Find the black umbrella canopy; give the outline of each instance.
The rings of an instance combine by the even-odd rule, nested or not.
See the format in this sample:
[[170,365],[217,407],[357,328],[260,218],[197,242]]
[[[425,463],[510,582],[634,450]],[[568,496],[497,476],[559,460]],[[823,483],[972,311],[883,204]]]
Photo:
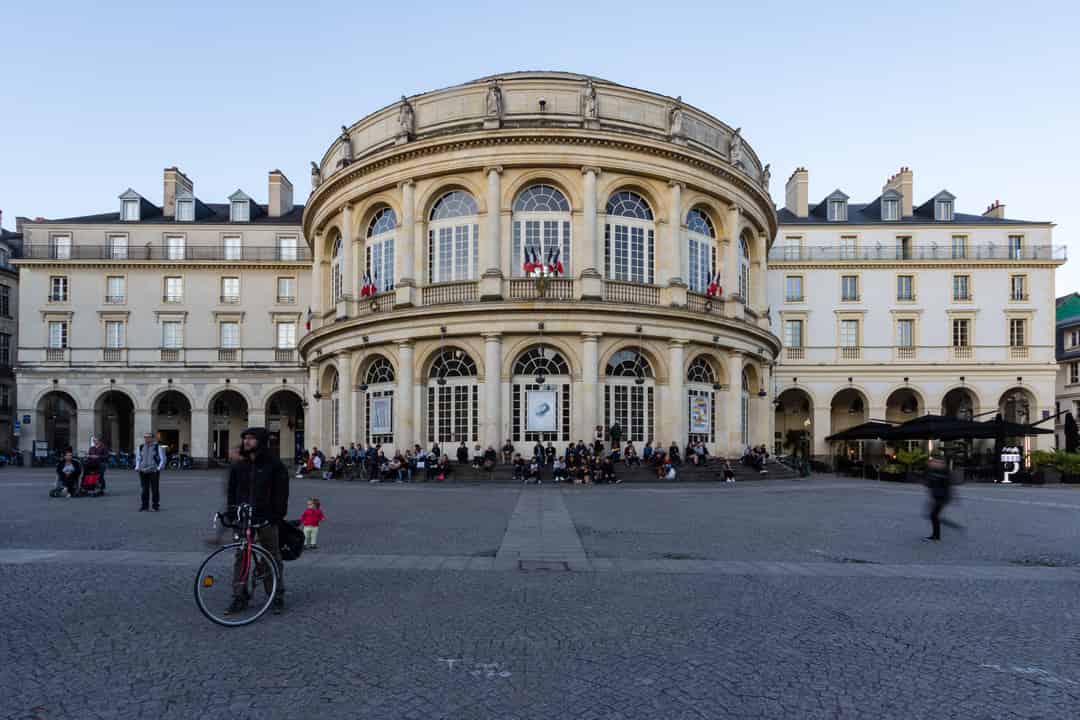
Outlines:
[[985,423],[931,414],[912,419],[892,429],[886,439],[891,441],[908,440],[947,440],[988,438],[997,437],[996,433],[987,429]]
[[839,432],[827,437],[826,442],[836,442],[860,440],[873,440],[882,439],[886,437],[893,427],[891,424],[879,421],[868,421]]
[[1067,452],[1076,452],[1080,445],[1080,430],[1071,412],[1065,414],[1065,443]]
[[989,437],[1022,437],[1049,434],[1055,432],[1051,429],[1025,424],[1016,423],[1003,420],[998,416],[993,420],[978,424],[984,425],[991,429],[995,434]]

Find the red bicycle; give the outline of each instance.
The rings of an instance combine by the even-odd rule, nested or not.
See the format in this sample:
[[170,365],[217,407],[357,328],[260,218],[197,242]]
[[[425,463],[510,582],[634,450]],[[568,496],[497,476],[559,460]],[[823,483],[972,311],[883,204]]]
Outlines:
[[278,567],[269,551],[253,540],[256,530],[269,524],[269,521],[253,523],[251,504],[242,504],[227,513],[215,513],[214,523],[234,529],[234,541],[213,552],[202,564],[195,579],[194,591],[197,607],[212,622],[228,627],[236,627],[254,623],[271,608],[280,581]]

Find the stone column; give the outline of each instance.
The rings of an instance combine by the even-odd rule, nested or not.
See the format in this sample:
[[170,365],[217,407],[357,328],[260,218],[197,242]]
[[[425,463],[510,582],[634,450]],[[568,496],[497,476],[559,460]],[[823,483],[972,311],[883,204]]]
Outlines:
[[204,466],[209,458],[209,421],[207,408],[192,408],[190,431],[191,435],[190,442],[191,455],[193,463],[197,466]]
[[829,450],[826,438],[832,434],[831,423],[831,405],[815,405],[813,409],[812,428],[812,441],[813,445],[812,452],[814,459],[821,460],[827,459]]
[[250,427],[266,427],[266,418],[265,407],[260,407],[258,408],[249,408],[247,425]]
[[585,424],[584,433],[580,429],[575,435],[587,442],[591,441],[599,417],[598,404],[600,396],[598,372],[598,342],[601,333],[587,332],[582,334],[583,349],[582,354],[582,403],[583,411],[582,416]]
[[148,409],[136,409],[134,412],[134,425],[133,429],[134,435],[134,443],[135,447],[142,443],[144,434],[148,432],[153,433],[151,418],[151,411]]
[[76,414],[77,419],[76,429],[77,433],[73,440],[73,446],[75,450],[76,456],[86,453],[89,449],[89,441],[90,437],[94,432],[94,411],[92,406],[88,408],[77,408]]
[[419,441],[414,423],[413,400],[414,379],[413,350],[412,340],[400,340],[398,344],[398,363],[397,386],[394,408],[396,426],[395,431],[395,445],[399,447],[408,447]]
[[415,241],[415,183],[410,179],[400,184],[402,215],[395,243],[395,304],[399,306],[410,306],[415,304],[415,288],[414,263]]
[[757,272],[752,283],[751,292],[753,299],[752,307],[760,313],[764,313],[768,306],[767,293],[767,266],[768,241],[765,233],[757,233],[756,238],[756,251],[758,259],[755,268]]
[[737,205],[732,205],[728,211],[727,216],[726,239],[727,243],[724,249],[722,276],[723,297],[725,301],[725,316],[742,318],[743,305],[731,299],[739,290],[740,246],[739,231],[741,212]]
[[758,371],[761,378],[761,389],[767,393],[764,397],[756,394],[751,398],[752,407],[756,408],[751,419],[752,444],[756,445],[764,443],[771,454],[773,447],[773,435],[771,431],[773,411],[772,399],[770,391],[771,377],[771,371],[768,365],[762,365]]
[[581,241],[583,251],[580,255],[582,268],[579,293],[582,300],[602,300],[603,295],[602,264],[601,252],[598,243],[598,217],[597,178],[600,171],[594,167],[583,167],[582,171],[584,176],[583,205],[583,229]]
[[322,406],[326,399],[315,399],[315,394],[320,392],[319,383],[319,368],[315,363],[308,367],[308,390],[307,395],[309,399],[308,406],[305,410],[305,431],[304,442],[306,449],[310,450],[314,447],[323,448],[322,425]]
[[501,179],[502,167],[494,166],[485,169],[488,181],[486,202],[487,208],[485,230],[482,240],[479,254],[480,268],[482,275],[480,279],[480,300],[500,300],[502,296],[502,274],[500,260],[501,238]]
[[345,352],[338,357],[339,387],[339,444],[347,447],[349,443],[356,441],[353,435],[354,419],[353,409],[354,405],[355,384],[353,380],[353,356],[351,352]]
[[342,283],[341,287],[342,297],[345,301],[346,310],[349,315],[353,314],[351,302],[355,295],[354,290],[358,278],[354,274],[355,252],[352,226],[351,205],[345,204],[341,211],[342,236],[341,240],[342,246],[342,260],[341,265]]
[[314,236],[313,249],[312,280],[312,296],[310,305],[313,316],[311,330],[316,330],[321,322],[321,317],[324,311],[324,277],[323,273],[324,251],[324,236],[322,232],[316,232]]
[[500,398],[501,376],[501,334],[497,332],[482,333],[485,343],[485,367],[483,391],[484,401],[484,412],[482,416],[482,434],[481,441],[485,446],[490,445],[498,449],[500,445],[501,415]]
[[728,457],[735,458],[740,457],[743,446],[741,435],[741,391],[743,356],[739,351],[729,351],[726,360],[726,373],[728,380],[727,391],[720,394],[721,413],[717,413],[721,418],[723,432],[717,434],[720,443]]
[[688,422],[687,399],[684,382],[685,378],[684,370],[685,348],[688,341],[680,339],[669,339],[669,361],[670,371],[668,385],[669,389],[670,407],[663,410],[664,415],[670,424],[666,436],[678,443],[680,449],[685,448],[688,437]]
[[669,183],[668,244],[669,252],[658,254],[662,258],[667,257],[667,273],[659,275],[662,284],[666,284],[671,292],[671,305],[683,307],[686,303],[686,283],[683,276],[687,273],[687,246],[682,231],[683,220],[682,205],[682,191],[685,185],[672,179]]

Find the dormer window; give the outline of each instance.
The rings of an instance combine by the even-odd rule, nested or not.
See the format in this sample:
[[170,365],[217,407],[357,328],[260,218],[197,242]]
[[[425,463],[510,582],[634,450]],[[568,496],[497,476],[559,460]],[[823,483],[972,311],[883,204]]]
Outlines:
[[230,218],[231,222],[248,222],[250,214],[248,201],[244,200],[239,200],[237,201],[231,201],[231,207]]
[[887,221],[898,221],[899,219],[900,206],[899,199],[895,198],[887,198],[882,200],[882,220]]
[[122,221],[137,221],[140,219],[139,208],[139,201],[134,199],[127,199],[122,202]]
[[193,222],[195,213],[194,200],[193,198],[190,199],[177,199],[176,204],[176,221],[181,222]]
[[935,202],[935,220],[942,222],[951,222],[953,219],[953,201],[951,200],[940,199]]
[[832,222],[839,222],[846,221],[847,217],[847,205],[845,200],[830,200],[828,208],[828,220]]

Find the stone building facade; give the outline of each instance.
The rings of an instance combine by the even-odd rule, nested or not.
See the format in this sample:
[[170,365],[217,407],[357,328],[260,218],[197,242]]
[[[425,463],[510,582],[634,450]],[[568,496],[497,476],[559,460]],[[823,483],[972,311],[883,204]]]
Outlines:
[[31,453],[36,441],[55,451],[69,445],[83,452],[94,435],[102,437],[112,449],[130,451],[140,443],[143,431],[153,431],[171,451],[186,451],[198,462],[224,458],[245,424],[268,424],[280,455],[292,458],[295,445],[302,443],[306,375],[296,350],[307,307],[311,272],[310,251],[301,233],[302,206],[293,204],[292,183],[278,170],[269,173],[269,202],[261,205],[239,189],[223,203],[205,204],[195,195],[193,182],[176,167],[164,170],[161,206],[130,189],[118,196],[116,212],[61,219],[24,221],[22,255],[15,262],[20,271],[18,379],[18,414],[33,421],[21,429],[20,450]]
[[[880,196],[868,203],[854,203],[839,189],[812,206],[808,200],[809,173],[800,167],[787,182],[785,206],[779,212],[779,232],[770,254],[769,296],[774,330],[785,344],[776,369],[775,447],[790,451],[791,432],[806,433],[815,456],[826,457],[830,451],[825,437],[867,420],[903,421],[928,413],[988,420],[997,412],[1014,421],[1036,422],[1055,412],[1054,272],[1065,260],[1065,248],[1052,245],[1052,223],[1007,219],[1002,204],[995,202],[982,215],[962,214],[955,209],[955,196],[944,190],[916,205],[913,172],[905,167],[887,180]],[[1033,447],[1052,447],[1052,434],[1030,441]]]
[[735,128],[676,99],[577,74],[525,72],[502,75],[404,99],[346,127],[312,170],[313,190],[305,211],[303,235],[311,241],[313,330],[299,342],[313,402],[305,430],[313,445],[336,447],[357,440],[399,448],[419,444],[500,446],[508,437],[520,448],[551,440],[558,448],[616,425],[638,445],[704,439],[714,452],[737,452],[741,445],[771,438],[770,369],[780,349],[766,316],[766,257],[777,223],[767,189],[769,172]]
[[16,408],[17,389],[13,370],[18,344],[18,272],[12,260],[21,251],[22,237],[18,224],[14,232],[3,229],[3,217],[0,213],[0,452],[6,452],[12,449],[17,434],[21,434],[22,429],[15,414]]

